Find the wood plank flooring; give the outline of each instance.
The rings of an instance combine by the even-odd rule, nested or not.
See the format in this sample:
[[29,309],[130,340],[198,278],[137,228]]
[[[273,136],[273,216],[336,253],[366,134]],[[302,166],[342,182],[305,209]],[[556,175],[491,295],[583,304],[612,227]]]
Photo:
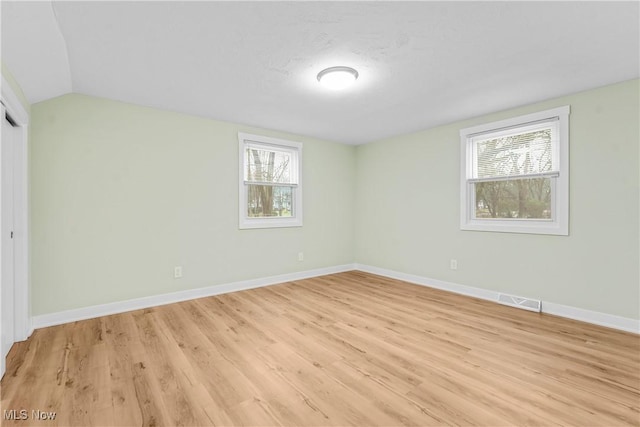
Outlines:
[[[0,394],[2,410],[28,410],[28,421],[3,420],[3,425],[74,426],[168,426],[187,425],[262,426],[531,425],[566,425],[589,426],[640,425],[640,336],[547,315],[528,312],[360,272],[347,272],[36,330],[29,340],[12,347]],[[55,420],[34,420],[30,411],[56,412]]]

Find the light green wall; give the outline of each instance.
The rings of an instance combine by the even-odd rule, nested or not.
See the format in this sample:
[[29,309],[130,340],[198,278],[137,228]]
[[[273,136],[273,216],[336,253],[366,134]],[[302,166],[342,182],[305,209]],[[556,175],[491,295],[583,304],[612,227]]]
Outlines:
[[0,63],[1,71],[2,74],[16,95],[27,112],[31,111],[30,110],[30,105],[26,97],[23,92],[21,87],[13,75],[10,71],[4,64],[5,63]]
[[[356,262],[459,284],[539,298],[547,301],[636,319],[640,318],[639,235],[639,154],[640,136],[639,80],[634,80],[540,103],[357,147],[356,210]],[[552,236],[463,231],[459,230],[460,128],[555,107],[570,104],[570,236]],[[449,261],[452,257],[458,260],[458,271],[449,270]]]
[[[354,258],[353,221],[355,170],[355,147],[168,112],[86,96],[71,94],[33,105],[31,118],[32,302],[34,315],[243,280],[351,263]],[[300,228],[238,230],[238,131],[255,133],[303,142],[304,226]],[[173,266],[183,265],[184,278],[173,280]],[[305,261],[297,261],[298,251],[304,251]]]
[[[35,315],[188,289],[355,262],[446,281],[537,298],[547,301],[636,319],[640,318],[640,225],[639,221],[640,167],[639,81],[635,80],[528,106],[355,147],[73,94],[33,105],[31,111],[32,304]],[[570,237],[459,231],[459,128],[565,105],[571,105]],[[304,228],[237,230],[237,134],[238,130],[304,142]],[[176,281],[172,276],[174,265],[183,265],[185,277]],[[448,269],[451,258],[458,259],[458,271]],[[297,252],[305,251],[305,262],[297,262]]]

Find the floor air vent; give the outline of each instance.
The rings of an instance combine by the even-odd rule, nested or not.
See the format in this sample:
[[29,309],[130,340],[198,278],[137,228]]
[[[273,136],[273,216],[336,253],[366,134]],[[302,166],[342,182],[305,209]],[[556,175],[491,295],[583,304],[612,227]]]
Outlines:
[[502,304],[511,306],[531,311],[537,312],[541,312],[541,301],[539,300],[532,299],[514,296],[506,294],[499,294],[498,298],[498,302]]

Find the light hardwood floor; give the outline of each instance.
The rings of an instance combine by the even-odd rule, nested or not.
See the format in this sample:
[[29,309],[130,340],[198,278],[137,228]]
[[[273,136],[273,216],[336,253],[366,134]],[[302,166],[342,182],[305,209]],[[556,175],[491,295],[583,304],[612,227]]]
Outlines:
[[54,421],[4,421],[4,425],[89,426],[95,425],[148,426],[199,425],[391,426],[396,425],[640,425],[640,336],[551,316],[528,312],[360,272],[348,272],[37,330],[28,341],[13,346],[1,390],[2,409],[55,411],[57,415]]

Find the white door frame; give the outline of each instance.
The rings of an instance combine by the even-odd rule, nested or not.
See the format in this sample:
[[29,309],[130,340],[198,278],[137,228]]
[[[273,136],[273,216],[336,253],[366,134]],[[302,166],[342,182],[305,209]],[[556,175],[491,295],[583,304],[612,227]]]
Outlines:
[[14,270],[15,277],[14,304],[14,336],[16,341],[25,341],[33,331],[31,320],[29,257],[29,224],[28,157],[29,149],[28,144],[29,114],[3,75],[2,77],[1,88],[1,101],[9,115],[20,130],[20,140],[17,148],[14,152]]

